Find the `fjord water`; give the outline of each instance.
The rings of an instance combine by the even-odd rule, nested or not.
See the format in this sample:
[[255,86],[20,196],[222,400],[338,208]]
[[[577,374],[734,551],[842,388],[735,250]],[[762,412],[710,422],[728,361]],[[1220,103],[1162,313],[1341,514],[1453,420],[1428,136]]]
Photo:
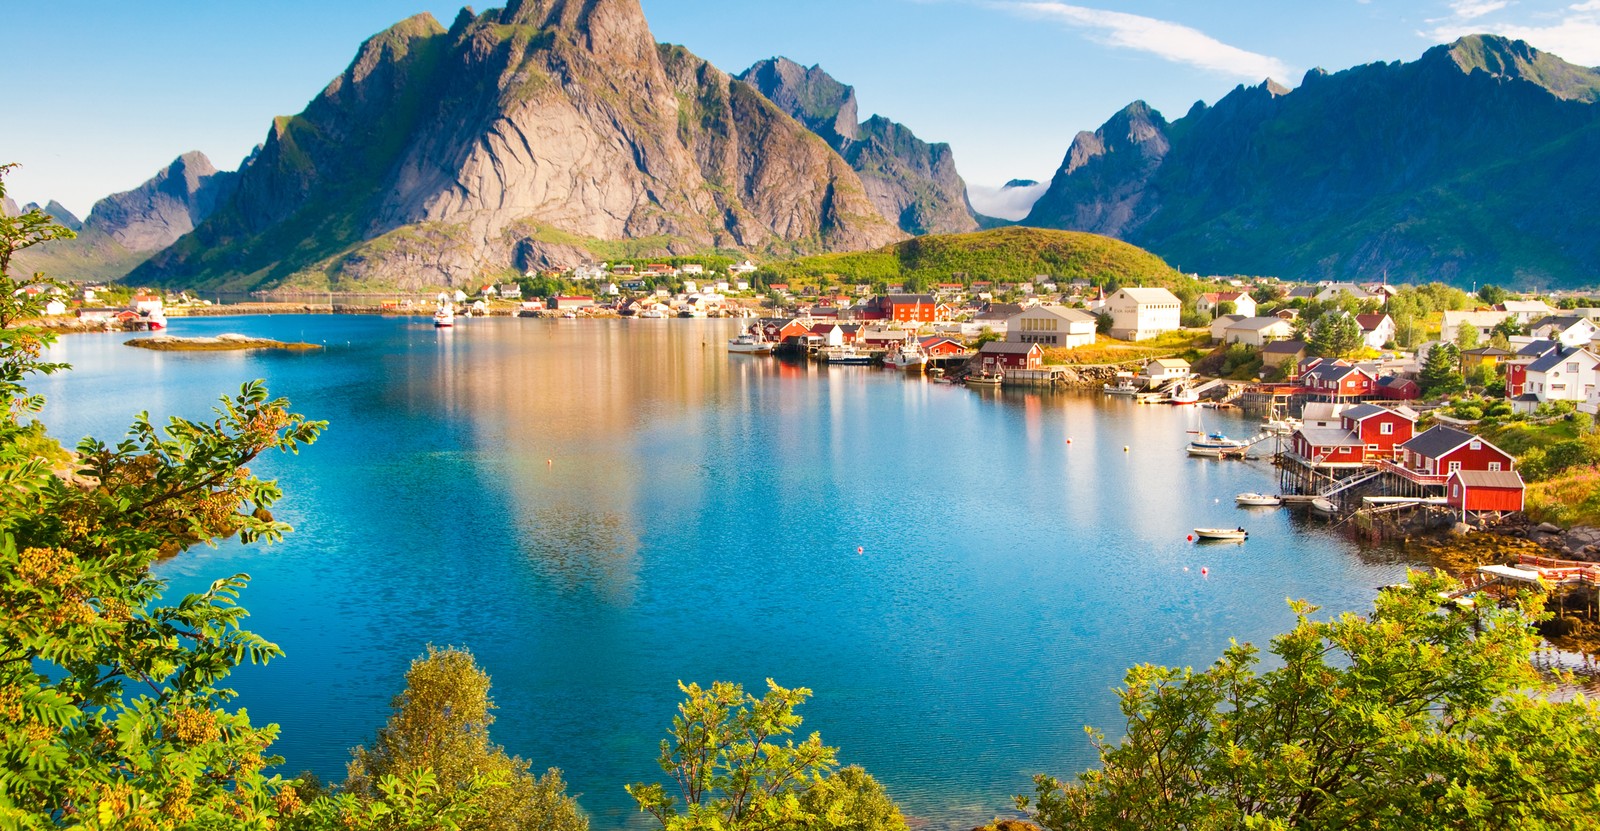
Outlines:
[[[331,422],[322,440],[299,456],[265,459],[253,467],[285,488],[276,514],[297,528],[282,545],[198,548],[158,567],[177,593],[201,590],[217,577],[249,572],[248,625],[288,652],[267,668],[244,668],[233,679],[254,721],[280,723],[285,774],[307,769],[338,780],[350,748],[372,738],[411,660],[432,644],[470,647],[494,680],[495,739],[535,765],[561,767],[599,830],[640,824],[622,785],[664,779],[654,760],[685,682],[736,681],[759,693],[767,679],[815,690],[803,724],[878,777],[910,814],[933,828],[969,828],[1009,809],[1037,771],[1070,776],[1095,759],[1081,727],[1120,728],[1113,688],[1132,663],[1207,666],[1233,638],[1260,644],[1294,623],[1285,598],[1305,598],[1331,612],[1369,609],[1377,586],[1400,579],[1406,567],[1281,510],[1236,510],[1235,492],[1276,490],[1269,465],[1185,458],[1186,430],[1253,431],[1244,416],[1038,392],[983,393],[870,368],[825,368],[724,352],[732,321],[473,320],[441,332],[417,318],[281,316],[173,320],[174,335],[244,334],[327,344],[323,352],[161,353],[123,347],[129,335],[68,335],[51,352],[76,368],[35,386],[51,400],[43,416],[58,439],[118,438],[136,411],[201,418],[218,396],[258,377],[307,416]],[[1245,545],[1195,545],[1184,540],[1192,527],[1243,525],[1252,533]]]

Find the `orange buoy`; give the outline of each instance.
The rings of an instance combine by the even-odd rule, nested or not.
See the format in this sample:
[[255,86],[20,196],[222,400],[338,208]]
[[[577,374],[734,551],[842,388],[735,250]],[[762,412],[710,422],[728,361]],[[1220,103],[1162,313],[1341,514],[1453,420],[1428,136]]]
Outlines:
[[547,459],[547,466],[553,466],[553,459]]

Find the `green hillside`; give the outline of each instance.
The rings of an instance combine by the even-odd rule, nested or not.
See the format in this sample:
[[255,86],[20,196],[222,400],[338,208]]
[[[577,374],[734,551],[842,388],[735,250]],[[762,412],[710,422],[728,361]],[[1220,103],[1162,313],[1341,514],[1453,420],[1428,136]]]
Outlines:
[[1040,274],[1064,280],[1085,279],[1097,284],[1176,286],[1183,276],[1152,253],[1109,237],[1077,232],[1014,227],[962,234],[922,236],[869,252],[818,255],[769,264],[761,269],[772,282],[804,280],[835,274],[841,280],[866,283],[879,282],[935,283],[980,280],[1028,280]]

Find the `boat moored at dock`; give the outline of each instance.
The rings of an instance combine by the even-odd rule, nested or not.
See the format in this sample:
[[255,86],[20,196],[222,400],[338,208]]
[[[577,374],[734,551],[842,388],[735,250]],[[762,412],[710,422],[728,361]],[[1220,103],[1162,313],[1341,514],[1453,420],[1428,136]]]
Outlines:
[[1235,500],[1237,505],[1244,507],[1275,507],[1280,506],[1284,503],[1279,496],[1249,492],[1238,494]]
[[1204,541],[1243,541],[1248,538],[1248,534],[1242,526],[1234,529],[1218,528],[1196,528],[1193,532],[1197,540]]
[[1226,455],[1242,454],[1249,446],[1248,442],[1229,438],[1221,433],[1212,432],[1202,438],[1191,441],[1187,447],[1188,454],[1192,456],[1220,458]]

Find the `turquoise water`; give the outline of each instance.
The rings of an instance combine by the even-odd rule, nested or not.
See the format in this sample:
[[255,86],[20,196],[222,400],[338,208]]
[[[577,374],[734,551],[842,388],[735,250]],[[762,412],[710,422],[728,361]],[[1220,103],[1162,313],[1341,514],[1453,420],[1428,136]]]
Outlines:
[[[597,321],[475,320],[443,333],[419,321],[358,317],[281,316],[174,320],[179,336],[228,332],[327,343],[322,353],[154,353],[121,346],[128,335],[69,335],[52,355],[77,367],[37,386],[51,399],[44,416],[59,439],[119,436],[135,411],[202,417],[217,396],[261,376],[301,412],[332,423],[321,442],[299,455],[255,465],[287,491],[277,515],[298,528],[281,546],[201,548],[160,567],[177,591],[197,590],[219,576],[248,571],[250,626],[285,649],[288,657],[235,676],[254,721],[281,723],[285,767],[340,779],[349,748],[372,738],[408,665],[428,644],[469,646],[494,679],[495,739],[536,767],[560,766],[600,830],[639,823],[622,784],[662,779],[653,759],[679,699],[676,681],[733,680],[759,692],[766,678],[815,690],[804,724],[878,777],[909,812],[932,828],[966,828],[1008,811],[1035,772],[1069,775],[1094,761],[1082,726],[1118,731],[1114,689],[1129,664],[1207,665],[1234,638],[1261,643],[1294,622],[1283,600],[1304,597],[1330,611],[1363,610],[1405,567],[1280,511],[1233,507],[1235,492],[1276,490],[1268,465],[1186,458],[1187,430],[1252,431],[1243,417],[1062,393],[984,393],[861,367],[822,368],[723,352],[731,321]],[[1246,545],[1194,545],[1184,538],[1197,524],[1249,527]]]

